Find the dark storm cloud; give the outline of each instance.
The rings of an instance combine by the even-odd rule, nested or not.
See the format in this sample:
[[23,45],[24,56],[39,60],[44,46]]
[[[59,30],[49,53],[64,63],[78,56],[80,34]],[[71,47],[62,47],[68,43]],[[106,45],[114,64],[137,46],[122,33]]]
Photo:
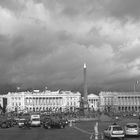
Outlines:
[[105,10],[106,8],[110,14],[110,15],[114,16],[118,18],[130,18],[138,20],[136,19],[139,18],[140,18],[140,1],[138,0],[109,0],[107,4],[106,2]]
[[24,0],[19,0],[21,1],[15,0],[9,0],[11,1],[7,0],[0,0],[0,4],[3,8],[7,8],[11,10],[12,11],[16,12],[20,12],[21,10],[25,8]]
[[35,2],[39,3],[43,3],[47,9],[53,10],[51,11],[53,12],[57,12],[57,14],[60,14],[65,16],[69,18],[77,18],[79,16],[87,16],[87,18],[93,15],[96,17],[98,17],[97,15],[104,12],[103,9],[102,11],[104,5],[104,1],[102,0],[75,0],[77,1],[73,0],[69,1],[70,0],[35,0]]
[[[82,86],[83,74],[83,64],[86,60],[87,65],[88,79],[88,84],[89,88],[96,87],[105,87],[106,89],[120,87],[124,84],[126,88],[130,83],[131,79],[133,82],[140,74],[139,68],[140,62],[139,54],[140,36],[140,21],[135,17],[138,17],[138,1],[133,1],[133,3],[128,0],[121,1],[101,0],[36,0],[23,0],[19,1],[13,0],[10,1],[6,0],[0,2],[0,75],[1,79],[0,84],[6,83],[7,84],[20,85],[25,88],[38,87],[48,85],[51,87],[63,88],[63,86],[71,89],[76,87],[77,89]],[[133,22],[132,18],[135,18],[136,22]],[[129,17],[126,21],[126,17]],[[125,82],[128,80],[128,84]]]

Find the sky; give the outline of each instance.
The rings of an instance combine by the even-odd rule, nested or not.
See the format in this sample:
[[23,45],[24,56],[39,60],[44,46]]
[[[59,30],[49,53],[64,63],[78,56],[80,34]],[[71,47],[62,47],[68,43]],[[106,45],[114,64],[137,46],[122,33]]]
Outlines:
[[103,90],[106,91],[134,91],[134,85],[136,91],[140,91],[140,85],[136,81],[140,81],[140,0],[63,0],[0,0],[0,92],[9,91],[14,89],[18,86],[22,89],[39,89],[47,87],[52,90],[59,89],[79,91],[83,92],[83,66],[85,62],[87,65],[87,84],[89,92],[95,92]]

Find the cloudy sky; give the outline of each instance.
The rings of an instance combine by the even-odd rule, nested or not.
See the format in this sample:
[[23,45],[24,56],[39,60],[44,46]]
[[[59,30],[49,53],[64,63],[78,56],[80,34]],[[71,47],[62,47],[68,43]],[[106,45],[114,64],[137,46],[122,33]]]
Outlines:
[[[30,88],[40,88],[47,86],[52,89],[57,89],[78,90],[82,91],[83,75],[83,65],[85,61],[87,64],[87,73],[88,87],[90,91],[104,90],[119,91],[133,91],[135,82],[140,79],[140,0],[0,0],[0,85],[1,89],[6,88],[19,86],[23,89]],[[139,83],[136,86],[136,91],[140,90]]]

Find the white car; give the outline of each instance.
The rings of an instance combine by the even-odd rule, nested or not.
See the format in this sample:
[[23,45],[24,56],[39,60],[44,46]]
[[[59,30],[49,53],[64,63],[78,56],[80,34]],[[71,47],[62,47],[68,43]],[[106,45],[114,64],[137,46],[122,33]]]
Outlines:
[[125,126],[125,135],[134,135],[139,136],[140,134],[140,129],[138,123],[127,123]]
[[104,131],[104,137],[107,137],[111,139],[112,138],[119,138],[124,139],[125,135],[123,128],[119,125],[118,125],[114,124],[116,125],[111,125],[106,129]]
[[41,126],[40,115],[36,114],[32,115],[31,116],[31,126],[39,126],[40,127]]
[[20,119],[19,118],[18,125],[20,128],[24,126],[25,119]]
[[39,126],[40,127],[41,126],[41,122],[40,119],[36,118],[35,118],[31,120],[31,126]]

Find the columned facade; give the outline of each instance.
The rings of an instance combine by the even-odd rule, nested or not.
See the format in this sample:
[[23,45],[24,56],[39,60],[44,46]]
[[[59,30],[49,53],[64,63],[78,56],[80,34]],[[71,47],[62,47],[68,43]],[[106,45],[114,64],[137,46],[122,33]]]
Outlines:
[[60,111],[63,107],[64,109],[63,105],[64,106],[63,102],[63,98],[59,93],[59,91],[53,92],[49,91],[45,91],[43,92],[37,92],[26,94],[25,101],[25,106],[27,111],[55,111],[53,112]]
[[[7,98],[7,111],[18,111],[16,112],[24,111],[28,112],[37,111],[44,111],[59,112],[70,111],[74,111],[80,107],[81,98],[81,94],[78,92],[75,93],[70,91],[52,91],[46,90],[42,92],[38,91],[40,90],[36,90],[32,92],[10,92],[6,95],[4,95],[4,98]],[[111,112],[140,112],[140,93],[138,92],[107,92],[101,91],[98,96],[94,94],[89,94],[87,97],[88,105],[91,110],[97,110]],[[3,105],[3,101],[1,97],[0,100],[0,104]]]
[[140,93],[136,92],[138,93],[134,92],[136,93],[128,92],[130,93],[122,93],[124,94],[118,93],[117,98],[117,103],[116,101],[117,109],[116,107],[117,111],[126,112],[140,112]]
[[112,110],[114,113],[114,111],[117,112],[139,112],[140,110],[140,93],[138,92],[100,92],[99,94],[100,106],[99,106],[101,111],[107,110],[108,111]]
[[18,111],[16,112],[23,111],[29,112],[43,111],[58,112],[62,112],[68,110],[74,111],[76,109],[74,108],[79,108],[80,104],[80,100],[81,94],[78,92],[75,93],[70,91],[52,91],[46,90],[42,92],[39,91],[39,90],[35,90],[32,92],[26,92],[10,93],[10,91],[7,95],[7,99],[8,101],[7,110],[10,111]]
[[98,96],[94,94],[89,94],[87,98],[88,98],[88,103],[90,110],[91,110],[94,111],[92,110],[97,111],[99,107],[99,96]]
[[116,98],[116,93],[109,92],[105,92],[103,91],[99,93],[99,105],[100,111],[105,111],[110,112],[110,111],[115,109],[116,100],[115,96]]
[[25,110],[25,99],[24,101],[25,97],[24,99],[25,95],[25,92],[12,93],[10,92],[6,95],[7,99],[7,110],[8,112],[13,111],[20,112],[24,110]]

